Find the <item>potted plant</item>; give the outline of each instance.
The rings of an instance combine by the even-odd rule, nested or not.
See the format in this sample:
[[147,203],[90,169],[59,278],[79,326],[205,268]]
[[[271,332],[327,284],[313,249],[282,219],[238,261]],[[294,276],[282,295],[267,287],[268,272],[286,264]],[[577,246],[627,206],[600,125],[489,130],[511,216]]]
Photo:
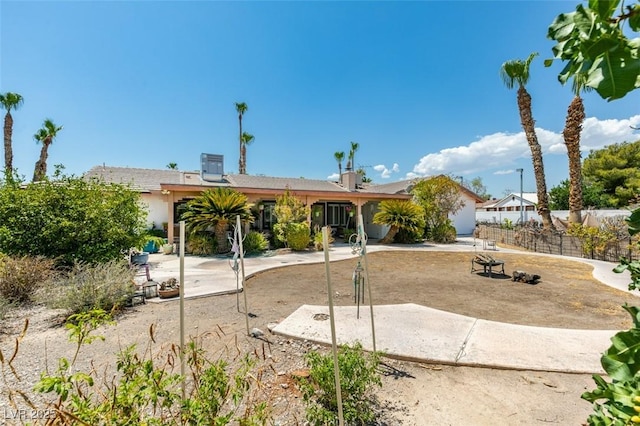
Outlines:
[[322,212],[322,206],[318,205],[314,205],[312,209],[313,214],[315,217],[319,217]]
[[129,252],[130,265],[144,265],[148,263],[149,253],[144,251],[141,251],[137,249],[130,249]]
[[161,282],[158,292],[160,298],[170,298],[175,297],[179,295],[179,291],[180,285],[176,278],[170,278],[166,281]]
[[143,251],[149,253],[157,253],[160,249],[165,243],[165,239],[157,236],[151,235],[146,235],[145,238],[145,243],[143,247]]
[[166,243],[162,245],[162,250],[165,255],[172,254],[174,249],[174,248],[173,244],[167,243]]

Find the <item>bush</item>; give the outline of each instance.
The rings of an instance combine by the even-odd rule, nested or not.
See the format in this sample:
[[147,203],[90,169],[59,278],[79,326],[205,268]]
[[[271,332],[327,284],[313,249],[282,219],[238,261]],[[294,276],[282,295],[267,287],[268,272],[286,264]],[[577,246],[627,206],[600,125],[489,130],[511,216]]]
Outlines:
[[[182,355],[176,345],[156,351],[151,351],[152,345],[139,353],[133,345],[120,350],[115,367],[118,373],[115,377],[103,377],[95,367],[86,372],[77,370],[74,365],[83,346],[103,337],[92,333],[102,324],[110,324],[110,317],[103,311],[92,311],[85,314],[74,316],[72,322],[67,324],[70,340],[76,343],[76,351],[73,360],[58,359],[58,369],[53,372],[43,372],[35,390],[42,393],[56,395],[55,401],[46,407],[51,414],[47,424],[138,425],[228,425],[259,426],[271,424],[267,404],[255,400],[260,373],[254,371],[258,358],[252,354],[244,356],[239,362],[239,366],[232,368],[223,360],[210,358],[199,342],[193,339],[187,343],[184,354],[188,368],[187,379],[174,371],[181,364],[175,361]],[[24,394],[10,389],[8,393],[16,399]],[[154,342],[153,327],[150,328],[150,339]],[[180,387],[186,381],[183,399]],[[0,358],[0,366],[5,367],[5,362]],[[11,372],[15,375],[15,370],[6,368]],[[39,408],[30,403],[33,409]]]
[[288,247],[294,250],[303,250],[307,249],[309,245],[311,240],[310,235],[310,229],[308,223],[294,223],[296,222],[287,224],[287,241]]
[[217,243],[215,236],[210,233],[206,232],[199,232],[197,233],[191,234],[187,240],[185,248],[186,252],[194,255],[203,256],[208,256],[216,253]]
[[133,280],[135,273],[124,259],[100,264],[76,263],[69,272],[47,289],[46,293],[41,295],[42,302],[49,307],[65,309],[70,314],[85,312],[92,310],[103,310],[108,311],[122,307],[134,291]]
[[8,300],[4,298],[0,298],[0,321],[4,319],[9,311],[13,306],[13,304],[8,301]]
[[76,261],[96,263],[117,259],[130,248],[142,246],[147,212],[140,201],[140,194],[123,185],[109,184],[96,180],[87,181],[81,178],[57,176],[57,179],[23,185],[12,180],[0,181],[0,252],[16,256],[35,255],[54,259],[65,266],[72,266]]
[[0,296],[8,302],[12,302],[20,304],[26,303],[31,301],[37,289],[47,284],[55,275],[53,260],[40,257],[32,257],[26,256],[22,257],[2,256],[0,259]]
[[[317,224],[314,229],[313,244],[315,249],[319,251],[324,249],[323,248],[323,235],[322,230]],[[329,227],[328,243],[331,244],[335,241],[335,238],[333,237],[331,228]]]
[[250,231],[245,236],[243,242],[243,247],[244,251],[248,254],[257,253],[267,250],[269,246],[269,243],[266,237],[262,232]]
[[[341,392],[345,425],[366,424],[374,420],[375,414],[373,410],[374,402],[374,397],[372,393],[372,385],[381,386],[381,381],[377,371],[380,356],[375,353],[366,356],[361,344],[357,343],[351,347],[347,345],[341,347],[338,354],[338,362],[340,374]],[[335,386],[333,354],[322,355],[316,352],[310,352],[305,356],[307,364],[310,368],[310,374],[308,379],[301,379],[300,386],[304,400],[307,406],[306,413],[307,420],[314,425],[320,425],[337,424],[338,417],[337,400]]]
[[457,237],[457,233],[455,228],[452,224],[450,219],[447,222],[433,227],[429,229],[428,234],[428,240],[438,243],[451,243],[455,242]]

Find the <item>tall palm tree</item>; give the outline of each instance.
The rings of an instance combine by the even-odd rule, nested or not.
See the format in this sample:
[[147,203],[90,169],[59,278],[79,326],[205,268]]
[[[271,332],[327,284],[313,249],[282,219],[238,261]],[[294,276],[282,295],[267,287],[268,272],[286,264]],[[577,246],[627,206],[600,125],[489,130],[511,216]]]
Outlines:
[[34,136],[34,138],[37,142],[42,144],[40,156],[35,165],[33,178],[33,182],[40,181],[44,179],[46,175],[47,169],[48,148],[52,144],[58,133],[64,126],[56,126],[51,119],[45,119],[43,126]]
[[341,179],[342,173],[342,162],[344,159],[345,153],[343,152],[335,152],[334,155],[334,157],[338,163],[339,169],[339,179]]
[[544,230],[554,230],[555,228],[551,220],[551,216],[548,201],[542,153],[535,131],[535,120],[533,119],[531,105],[531,97],[525,87],[529,80],[530,75],[529,70],[531,62],[539,54],[533,53],[525,60],[513,60],[503,63],[500,71],[500,75],[507,88],[511,89],[518,85],[517,100],[521,122],[524,132],[531,150],[534,173],[536,181],[538,203],[537,210],[542,220]]
[[251,144],[254,140],[254,136],[246,132],[242,132],[241,143],[241,149],[240,154],[241,152],[242,169],[242,173],[246,175],[246,146]]
[[227,237],[227,233],[228,225],[236,220],[236,216],[239,215],[243,221],[250,223],[254,220],[247,202],[247,196],[233,189],[225,187],[218,187],[218,188],[206,190],[199,196],[188,202],[186,206],[186,210],[181,217],[185,222],[190,233],[204,232],[213,226],[217,244],[217,252],[222,253],[228,252],[229,248]]
[[355,153],[359,148],[359,144],[356,142],[351,141],[353,142],[350,142],[351,147],[350,149],[348,159],[349,157],[348,163],[350,166],[346,167],[352,170],[355,170]]
[[246,174],[246,170],[245,170],[243,161],[242,152],[243,141],[242,138],[243,134],[242,127],[242,119],[244,114],[248,109],[247,103],[242,102],[236,102],[235,105],[237,113],[238,111],[239,129],[239,150],[240,154],[239,161],[239,174]]
[[582,90],[589,90],[584,84],[585,80],[584,76],[577,74],[573,80],[573,87],[574,97],[568,109],[563,136],[567,149],[569,168],[569,223],[582,223],[581,211],[583,207],[582,180],[581,162],[580,141],[582,127],[585,117],[585,113],[583,101],[580,95]]
[[19,94],[11,92],[0,94],[0,103],[6,111],[6,114],[4,120],[4,147],[5,167],[5,171],[10,175],[13,169],[12,159],[13,161],[12,142],[12,135],[13,119],[11,114],[11,110],[17,110],[23,103],[23,97]]
[[177,170],[178,168],[178,167],[177,163],[173,162],[171,162],[167,164],[166,167],[171,170]]

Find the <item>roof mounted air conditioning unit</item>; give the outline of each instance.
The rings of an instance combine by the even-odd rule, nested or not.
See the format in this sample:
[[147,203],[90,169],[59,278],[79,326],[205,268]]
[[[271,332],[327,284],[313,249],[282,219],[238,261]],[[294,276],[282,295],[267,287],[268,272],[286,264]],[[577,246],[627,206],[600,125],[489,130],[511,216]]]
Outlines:
[[201,153],[201,178],[206,181],[218,182],[222,181],[223,175],[223,155]]

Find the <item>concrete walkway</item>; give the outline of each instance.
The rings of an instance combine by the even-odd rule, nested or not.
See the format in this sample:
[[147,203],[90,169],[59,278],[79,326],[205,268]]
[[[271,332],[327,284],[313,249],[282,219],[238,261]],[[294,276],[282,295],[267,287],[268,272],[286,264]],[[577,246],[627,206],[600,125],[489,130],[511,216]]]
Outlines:
[[[442,311],[414,304],[397,305],[373,305],[376,340],[376,349],[396,358],[426,362],[499,368],[584,373],[604,373],[600,364],[600,356],[611,344],[610,339],[618,330],[577,330],[522,326],[478,319]],[[185,298],[234,293],[239,286],[228,259],[189,257],[184,258],[184,288]],[[304,305],[272,329],[275,334],[327,344],[331,343],[330,322],[327,318],[329,311],[327,306]],[[369,305],[360,307],[360,319],[356,318],[356,306],[334,307],[337,340],[339,344],[361,342],[366,349],[373,350],[371,319]],[[324,252],[292,253],[245,258],[246,277],[261,270],[298,264],[324,262]],[[368,245],[368,252],[390,250],[481,251],[481,242],[469,237],[460,239],[453,245],[396,245],[390,246]],[[617,274],[612,272],[613,264],[600,261],[574,259],[592,265],[595,279],[625,292],[630,280],[628,272]],[[150,255],[151,276],[154,281],[160,282],[171,277],[179,278],[180,260],[176,255]],[[329,254],[331,261],[357,257],[345,243],[332,246]],[[498,247],[497,252],[518,252]],[[165,301],[154,297],[151,302]]]

